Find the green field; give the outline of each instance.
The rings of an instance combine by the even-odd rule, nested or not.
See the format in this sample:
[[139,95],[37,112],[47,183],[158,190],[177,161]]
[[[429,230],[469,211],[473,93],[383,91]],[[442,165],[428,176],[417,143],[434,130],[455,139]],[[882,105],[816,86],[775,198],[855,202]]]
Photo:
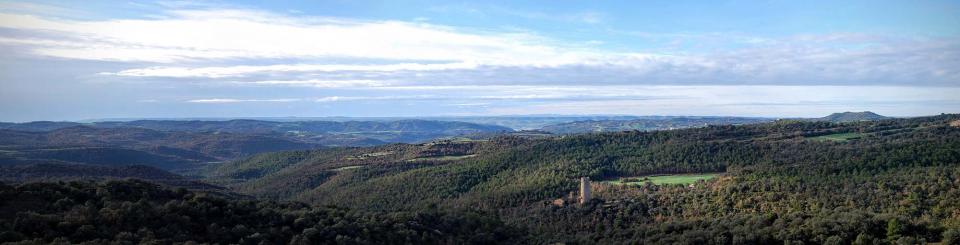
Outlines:
[[818,141],[840,141],[838,142],[846,141],[851,139],[858,138],[863,136],[863,134],[859,133],[839,133],[837,134],[833,134],[814,137],[810,138],[810,139]]
[[643,176],[635,177],[622,177],[614,180],[602,181],[600,182],[619,185],[641,185],[648,181],[658,185],[671,184],[689,184],[697,182],[699,180],[706,180],[714,178],[720,175],[722,173],[704,173],[700,174],[688,174],[666,175]]

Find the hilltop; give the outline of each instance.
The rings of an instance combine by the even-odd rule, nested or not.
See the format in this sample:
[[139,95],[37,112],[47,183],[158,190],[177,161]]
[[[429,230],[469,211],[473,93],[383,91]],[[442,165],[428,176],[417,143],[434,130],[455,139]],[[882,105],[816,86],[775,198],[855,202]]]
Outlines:
[[841,122],[871,121],[878,120],[889,119],[889,117],[884,116],[868,111],[864,111],[862,112],[850,112],[834,113],[824,117],[813,119],[816,121]]
[[399,142],[416,143],[437,139],[467,135],[486,135],[513,131],[505,127],[470,123],[422,120],[374,121],[289,121],[285,122],[249,120],[207,121],[191,120],[139,120],[83,123],[71,122],[56,122],[0,123],[0,167],[7,171],[4,180],[21,182],[41,180],[80,179],[102,179],[136,177],[154,181],[174,179],[169,176],[177,175],[194,176],[217,164],[260,153],[342,146],[372,146]]

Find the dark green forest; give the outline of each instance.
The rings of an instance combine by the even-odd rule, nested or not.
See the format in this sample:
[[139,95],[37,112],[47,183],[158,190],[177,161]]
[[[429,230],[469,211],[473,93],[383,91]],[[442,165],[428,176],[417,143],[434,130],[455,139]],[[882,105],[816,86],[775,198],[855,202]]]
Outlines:
[[311,207],[300,203],[226,199],[201,193],[195,193],[182,189],[164,189],[150,182],[132,181],[35,183],[16,186],[0,185],[0,199],[3,207],[0,211],[0,242],[18,244],[186,244],[209,243],[234,244],[451,244],[507,242],[519,238],[518,231],[495,219],[472,213],[453,214],[430,210],[415,212],[374,213],[353,211],[334,207]]
[[[452,244],[478,243],[659,244],[960,244],[960,129],[949,124],[960,119],[957,114],[926,117],[838,123],[801,120],[780,120],[762,124],[709,126],[701,128],[645,132],[632,131],[541,137],[506,135],[482,139],[450,139],[421,144],[393,144],[370,147],[346,147],[264,153],[211,167],[202,172],[204,182],[223,186],[238,196],[164,188],[138,181],[53,183],[4,185],[0,217],[3,241],[98,243],[114,241],[173,243],[183,242],[258,243],[429,243]],[[622,177],[687,173],[720,173],[717,178],[686,185],[612,185],[600,181]],[[592,188],[595,198],[586,204],[572,204],[581,175],[596,180]],[[127,207],[151,210],[125,212]]]

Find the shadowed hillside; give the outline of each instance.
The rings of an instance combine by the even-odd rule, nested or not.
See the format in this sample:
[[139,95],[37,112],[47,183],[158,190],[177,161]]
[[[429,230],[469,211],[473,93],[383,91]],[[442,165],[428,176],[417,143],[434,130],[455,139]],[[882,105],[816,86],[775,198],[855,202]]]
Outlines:
[[495,218],[473,213],[450,213],[433,211],[385,214],[372,212],[363,212],[333,207],[312,207],[299,203],[284,203],[250,200],[237,200],[179,189],[166,189],[147,182],[129,180],[102,182],[36,183],[17,185],[0,184],[0,243],[17,242],[24,244],[179,244],[188,243],[271,244],[319,244],[334,243],[379,244],[469,244],[516,243],[523,233]]
[[229,193],[222,187],[208,184],[201,181],[191,179],[159,169],[143,165],[107,166],[80,164],[67,164],[46,163],[40,164],[8,166],[0,166],[0,182],[13,183],[76,181],[80,180],[93,181],[129,179],[139,179],[161,184],[170,187],[180,187],[195,190],[208,191],[236,195]]
[[138,128],[97,128],[78,126],[43,132],[0,130],[0,165],[40,163],[46,162],[94,164],[115,166],[140,164],[173,171],[184,171],[199,168],[210,162],[220,161],[263,152],[315,148],[320,146],[276,136],[232,133],[202,133],[161,131]]

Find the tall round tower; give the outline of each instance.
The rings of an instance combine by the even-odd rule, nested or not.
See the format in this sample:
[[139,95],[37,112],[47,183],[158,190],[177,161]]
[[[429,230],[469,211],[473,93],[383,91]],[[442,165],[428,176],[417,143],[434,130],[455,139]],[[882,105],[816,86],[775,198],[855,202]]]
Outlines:
[[589,177],[581,177],[580,180],[580,203],[582,204],[587,202],[591,199],[590,186],[590,182]]

